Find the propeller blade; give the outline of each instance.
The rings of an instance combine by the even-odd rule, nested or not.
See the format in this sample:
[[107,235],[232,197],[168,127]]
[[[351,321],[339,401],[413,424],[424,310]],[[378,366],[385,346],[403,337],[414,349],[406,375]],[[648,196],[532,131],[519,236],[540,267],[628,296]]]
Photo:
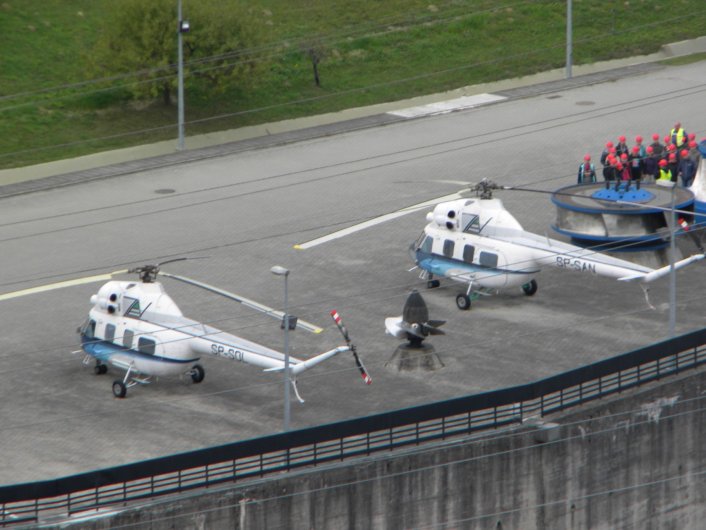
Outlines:
[[[247,307],[272,317],[283,322],[285,316],[283,312],[274,309],[260,303],[244,297],[187,277],[164,272],[160,272],[161,275],[167,277],[180,281],[187,284],[201,288],[229,299],[237,302]],[[313,324],[301,319],[297,319],[296,327],[317,334],[321,333],[323,329]]]
[[86,277],[58,282],[35,287],[2,294],[0,294],[0,301],[31,295],[58,289],[91,283],[102,281],[110,281],[115,275],[127,273],[127,269],[124,270],[114,271],[110,273]]
[[353,353],[356,364],[361,374],[363,381],[368,385],[372,383],[372,379],[363,364],[357,352],[355,345],[351,341],[347,329],[344,325],[340,316],[336,310],[332,310],[330,313],[333,319],[352,353]]

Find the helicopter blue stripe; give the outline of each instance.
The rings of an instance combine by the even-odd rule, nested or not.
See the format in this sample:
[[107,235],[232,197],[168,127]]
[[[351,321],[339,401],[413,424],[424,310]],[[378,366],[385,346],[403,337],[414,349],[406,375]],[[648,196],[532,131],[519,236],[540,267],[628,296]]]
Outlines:
[[87,337],[84,335],[81,336],[83,350],[88,354],[103,362],[109,362],[111,357],[117,354],[125,354],[136,358],[140,358],[167,364],[188,364],[199,360],[199,357],[185,360],[170,358],[157,355],[151,355],[132,349],[127,349],[107,341]]
[[442,257],[438,255],[417,251],[417,262],[420,267],[429,272],[438,276],[447,276],[448,271],[454,269],[462,269],[467,272],[479,272],[497,274],[507,274],[526,275],[539,273],[539,269],[527,270],[518,270],[494,268],[475,264],[470,264],[461,260],[452,258]]

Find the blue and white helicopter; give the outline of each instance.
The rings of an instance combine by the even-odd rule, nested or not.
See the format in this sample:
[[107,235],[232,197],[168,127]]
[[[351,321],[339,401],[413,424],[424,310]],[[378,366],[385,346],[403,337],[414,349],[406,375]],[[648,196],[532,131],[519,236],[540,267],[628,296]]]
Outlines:
[[[154,377],[187,375],[194,383],[200,383],[205,378],[205,370],[199,362],[202,356],[213,356],[258,366],[269,372],[284,372],[286,359],[283,353],[185,317],[157,279],[160,265],[147,265],[141,267],[0,295],[1,300],[54,289],[109,279],[90,299],[91,307],[86,321],[78,328],[85,365],[94,364],[95,375],[105,374],[110,366],[126,372],[123,377],[113,382],[112,388],[115,398],[125,398],[128,388],[138,384],[150,383]],[[366,385],[372,382],[338,314],[334,310],[331,315],[347,343],[304,360],[290,356],[288,369],[296,397],[303,402],[296,385],[296,376],[339,353],[351,352]],[[284,324],[284,313],[240,296],[189,278],[163,272],[162,275],[199,287],[228,298],[278,319]],[[319,334],[323,329],[290,315],[287,321],[290,329],[298,328]],[[111,277],[124,273],[137,273],[140,281],[116,281]]]
[[[448,279],[465,285],[465,289],[456,296],[457,307],[462,310],[470,310],[472,297],[492,294],[501,290],[520,287],[526,296],[533,296],[538,288],[535,277],[544,266],[609,277],[622,281],[650,282],[670,273],[670,266],[654,269],[589,249],[577,246],[526,231],[515,218],[491,192],[496,189],[509,189],[485,180],[469,189],[478,195],[474,198],[463,198],[460,192],[450,200],[436,204],[426,217],[427,223],[422,233],[410,247],[410,253],[429,288],[439,287],[439,278]],[[296,246],[294,248],[305,249],[429,206],[432,201],[427,201]],[[674,263],[675,270],[706,257],[701,252]]]

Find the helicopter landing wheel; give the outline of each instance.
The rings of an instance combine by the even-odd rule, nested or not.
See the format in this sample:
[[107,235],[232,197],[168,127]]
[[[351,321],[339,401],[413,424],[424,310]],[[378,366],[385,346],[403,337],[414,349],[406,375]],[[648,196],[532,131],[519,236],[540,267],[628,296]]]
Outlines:
[[103,364],[96,364],[94,368],[94,373],[97,375],[102,375],[106,373],[107,373],[107,366]]
[[431,289],[434,288],[438,288],[440,285],[440,281],[438,280],[428,280],[427,283],[427,288]]
[[463,293],[457,295],[456,300],[457,307],[461,310],[469,310],[471,306],[471,300],[469,296]]
[[114,396],[117,398],[125,398],[127,390],[126,386],[123,382],[119,380],[115,380],[112,387]]
[[531,281],[523,285],[522,288],[523,291],[526,296],[532,296],[536,293],[538,289],[538,285],[536,281],[537,280],[532,279]]
[[202,382],[205,376],[205,371],[203,367],[199,364],[195,364],[192,368],[190,373],[192,381],[196,384]]

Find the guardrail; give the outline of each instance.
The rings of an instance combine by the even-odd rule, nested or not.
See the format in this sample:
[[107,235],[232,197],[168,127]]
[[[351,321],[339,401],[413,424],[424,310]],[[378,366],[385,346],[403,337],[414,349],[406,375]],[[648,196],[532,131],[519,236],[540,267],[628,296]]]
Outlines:
[[533,383],[320,426],[243,441],[47,481],[0,487],[0,526],[31,523],[55,515],[73,514],[240,480],[367,455],[374,453],[518,423],[529,417],[546,415],[696,367],[706,362],[706,328],[642,348]]

